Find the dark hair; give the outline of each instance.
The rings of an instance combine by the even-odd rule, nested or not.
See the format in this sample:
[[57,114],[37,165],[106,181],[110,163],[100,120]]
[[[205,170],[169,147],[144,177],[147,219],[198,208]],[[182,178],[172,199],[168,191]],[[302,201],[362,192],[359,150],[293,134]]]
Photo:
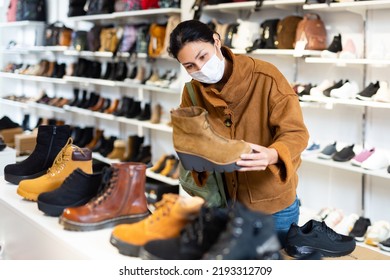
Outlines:
[[189,20],[179,23],[170,35],[170,43],[168,49],[169,54],[173,57],[177,59],[178,52],[181,50],[186,43],[200,41],[204,42],[208,42],[214,45],[214,39],[213,35],[215,32],[211,29],[210,29],[208,25],[197,20]]

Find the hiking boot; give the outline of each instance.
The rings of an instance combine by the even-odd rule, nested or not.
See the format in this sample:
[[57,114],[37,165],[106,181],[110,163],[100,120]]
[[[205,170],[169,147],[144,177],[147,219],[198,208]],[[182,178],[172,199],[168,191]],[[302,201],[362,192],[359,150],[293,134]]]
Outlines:
[[78,167],[87,173],[92,173],[92,153],[89,149],[81,148],[72,144],[72,138],[69,138],[68,142],[58,154],[52,166],[48,169],[47,173],[37,178],[24,180],[21,181],[17,190],[18,194],[28,200],[36,201],[39,194],[57,189],[72,172]]
[[160,260],[190,260],[201,259],[204,253],[206,253],[217,240],[221,232],[225,231],[228,220],[228,214],[227,209],[213,207],[211,208],[203,206],[197,218],[192,222],[186,225],[182,231],[179,237],[161,240],[155,240],[147,242],[141,249],[140,254],[141,259]]
[[279,251],[281,247],[274,226],[273,217],[256,211],[252,211],[239,202],[235,202],[234,207],[229,212],[229,220],[226,227],[226,230],[220,234],[216,242],[202,258],[205,260],[232,260],[255,259],[279,259],[280,257]]
[[86,204],[78,207],[71,207],[65,208],[59,220],[66,230],[85,231],[96,230],[114,226],[123,223],[133,223],[143,219],[149,215],[145,193],[146,169],[146,165],[142,163],[131,162],[127,163],[113,163],[104,176],[102,191],[95,197]]
[[325,222],[321,222],[313,220],[309,220],[306,224],[301,227],[294,223],[291,225],[286,238],[286,245],[285,250],[288,255],[295,258],[300,258],[317,251],[324,257],[340,257],[349,254],[354,251],[356,244],[355,240],[349,236],[339,234],[327,226]]
[[242,140],[234,140],[223,137],[215,132],[208,121],[208,112],[203,108],[196,106],[181,108],[171,111],[171,117],[173,129],[173,145],[185,170],[193,170],[199,172],[205,171],[228,172],[232,172],[240,168],[236,163],[240,158],[241,154],[247,154],[252,152],[250,145]]
[[197,197],[183,197],[176,194],[164,194],[162,200],[155,204],[156,210],[147,218],[137,223],[129,225],[120,225],[115,227],[111,235],[110,241],[113,246],[117,247],[120,254],[131,256],[138,256],[141,247],[150,241],[178,237],[181,231],[186,224],[198,214],[204,202],[203,198]]
[[66,178],[60,187],[52,191],[42,193],[38,196],[37,201],[38,209],[45,213],[47,215],[56,217],[60,216],[65,208],[70,207],[74,207],[83,205],[97,195],[102,181],[102,172],[91,174],[85,172],[81,169],[77,168]]
[[55,159],[58,154],[67,143],[70,136],[70,127],[67,125],[60,126],[44,125],[39,125],[38,130],[36,144],[34,150],[29,157],[22,161],[14,164],[8,164],[4,169],[4,179],[7,181],[16,185],[22,180],[36,178],[45,174],[50,166],[52,166]]

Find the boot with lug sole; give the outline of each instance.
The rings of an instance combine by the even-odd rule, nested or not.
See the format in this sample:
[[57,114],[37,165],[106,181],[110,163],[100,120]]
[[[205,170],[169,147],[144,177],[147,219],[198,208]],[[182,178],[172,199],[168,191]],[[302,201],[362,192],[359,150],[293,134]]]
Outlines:
[[84,148],[80,148],[72,144],[72,138],[69,138],[68,142],[58,154],[52,166],[48,169],[47,173],[37,178],[24,180],[21,181],[17,190],[18,194],[28,200],[36,201],[39,194],[57,189],[64,181],[75,169],[79,168],[85,172],[91,174],[92,172],[92,154],[91,150]]
[[85,205],[77,207],[69,207],[64,210],[59,220],[65,230],[84,231],[89,231],[112,227],[119,224],[137,222],[147,217],[149,214],[145,192],[146,173],[146,165],[142,163],[131,162],[127,163],[113,163],[109,169],[109,174],[105,174],[104,185],[102,191]]
[[120,225],[115,227],[111,235],[110,241],[113,246],[117,247],[120,254],[131,256],[138,256],[141,247],[148,242],[152,240],[158,240],[176,237],[178,237],[183,227],[197,216],[204,202],[203,198],[197,197],[183,197],[176,194],[164,194],[162,200],[156,203],[156,210],[147,218],[137,223],[129,225]]
[[182,163],[183,167],[187,170],[193,170],[199,172],[205,171],[228,172],[232,172],[240,168],[236,163],[240,158],[241,154],[248,154],[252,152],[250,145],[242,140],[228,139],[216,133],[208,121],[208,113],[205,109],[198,106],[190,106],[192,107],[181,108],[171,111],[171,117],[173,129],[173,141],[174,147]]

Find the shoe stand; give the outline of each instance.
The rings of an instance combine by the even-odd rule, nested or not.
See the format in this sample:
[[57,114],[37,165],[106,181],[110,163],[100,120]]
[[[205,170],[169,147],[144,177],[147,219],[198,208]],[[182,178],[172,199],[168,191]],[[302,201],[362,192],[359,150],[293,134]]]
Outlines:
[[9,183],[8,184],[1,175],[0,180],[0,238],[1,252],[0,259],[21,260],[81,260],[126,259],[130,261],[131,257],[121,255],[115,247],[111,245],[109,241],[112,229],[110,228],[96,231],[82,232],[67,231],[62,228],[58,221],[58,217],[50,217],[46,215],[38,209],[37,203],[25,200],[16,193],[17,186]]

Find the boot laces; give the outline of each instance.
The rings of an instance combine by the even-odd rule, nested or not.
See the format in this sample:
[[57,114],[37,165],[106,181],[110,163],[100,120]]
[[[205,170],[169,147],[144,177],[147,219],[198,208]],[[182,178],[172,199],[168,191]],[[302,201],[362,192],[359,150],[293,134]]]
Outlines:
[[184,228],[181,235],[183,242],[188,243],[191,241],[195,241],[198,245],[202,245],[204,238],[204,233],[205,223],[207,223],[208,217],[206,217],[207,214],[204,215],[200,214],[192,223],[188,223]]
[[111,167],[106,167],[105,169],[104,167],[102,181],[99,187],[98,194],[90,201],[92,202],[94,206],[100,205],[108,197],[111,195],[112,191],[116,185],[118,180],[118,177],[119,169]]
[[[57,155],[52,166],[48,169],[47,174],[53,176],[58,173],[62,171],[67,161],[69,161],[70,157],[67,155],[66,154],[66,150],[70,147],[68,146],[72,146],[73,141],[71,137],[70,137],[67,142],[66,144]],[[84,153],[80,147],[75,146],[74,145],[75,149],[79,150],[84,156]]]
[[152,215],[151,215],[147,218],[150,224],[151,223],[157,222],[169,215],[171,211],[173,205],[174,205],[178,198],[177,196],[168,195],[164,195],[162,200],[156,203],[155,206],[156,208]]

